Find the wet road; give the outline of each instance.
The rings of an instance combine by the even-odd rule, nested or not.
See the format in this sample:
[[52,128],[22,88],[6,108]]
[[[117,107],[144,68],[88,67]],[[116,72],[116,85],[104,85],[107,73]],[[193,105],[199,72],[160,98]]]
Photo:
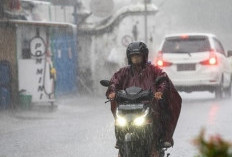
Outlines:
[[[113,118],[111,114],[109,105],[104,104],[105,99],[97,97],[83,97],[78,96],[74,97],[68,97],[60,99],[57,104],[58,106],[57,110],[52,110],[47,107],[41,107],[28,111],[0,111],[0,157],[39,157],[43,156],[50,157],[102,157],[117,156],[117,150],[114,149],[115,140],[114,135]],[[213,94],[202,92],[198,93],[187,94],[181,93],[183,100],[183,105],[182,110],[176,131],[174,137],[175,143],[174,147],[169,150],[171,157],[180,157],[185,156],[192,157],[196,154],[196,150],[191,141],[197,135],[203,126],[206,130],[208,135],[218,133],[228,140],[232,141],[232,126],[231,128],[232,120],[232,99],[215,100]]]

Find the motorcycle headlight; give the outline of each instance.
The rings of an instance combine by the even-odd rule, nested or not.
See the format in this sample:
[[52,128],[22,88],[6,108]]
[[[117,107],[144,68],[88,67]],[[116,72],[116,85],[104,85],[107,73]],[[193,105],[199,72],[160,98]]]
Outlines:
[[126,119],[120,116],[117,116],[116,123],[116,125],[123,127],[126,126],[127,122]]
[[119,115],[118,110],[117,108],[116,113],[116,125],[123,127],[127,125],[127,120],[123,117]]
[[139,126],[141,126],[145,123],[146,119],[147,114],[148,116],[149,110],[148,108],[147,108],[143,115],[139,117],[137,117],[134,121],[134,125]]
[[143,125],[145,121],[145,117],[141,116],[142,117],[139,117],[134,120],[134,124],[137,126],[142,126]]

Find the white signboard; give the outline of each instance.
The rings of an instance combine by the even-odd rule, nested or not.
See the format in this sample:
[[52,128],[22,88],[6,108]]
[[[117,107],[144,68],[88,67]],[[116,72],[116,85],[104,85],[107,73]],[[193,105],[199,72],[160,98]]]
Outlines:
[[44,41],[42,37],[37,36],[33,38],[32,38],[30,42],[30,50],[32,57],[29,59],[20,59],[18,60],[19,68],[19,90],[26,90],[27,93],[32,95],[32,102],[50,102],[54,101],[54,78],[51,77],[50,68],[52,65],[51,59],[47,56],[45,55],[46,51],[46,46]]
[[133,43],[133,37],[128,35],[124,35],[126,36],[123,36],[121,41],[123,46],[128,47],[128,46],[132,41]]
[[32,55],[38,57],[39,57],[45,54],[46,49],[44,41],[41,37],[35,37],[31,40],[30,45],[30,50]]

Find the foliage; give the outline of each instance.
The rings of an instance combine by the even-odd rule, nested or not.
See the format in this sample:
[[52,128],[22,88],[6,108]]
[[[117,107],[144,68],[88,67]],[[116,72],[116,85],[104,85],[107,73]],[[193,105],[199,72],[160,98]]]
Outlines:
[[224,140],[220,135],[216,135],[212,136],[207,140],[205,138],[205,130],[202,130],[199,135],[193,142],[196,147],[197,147],[200,154],[196,157],[232,157],[232,152],[230,152],[231,146],[232,148],[232,143],[229,142]]

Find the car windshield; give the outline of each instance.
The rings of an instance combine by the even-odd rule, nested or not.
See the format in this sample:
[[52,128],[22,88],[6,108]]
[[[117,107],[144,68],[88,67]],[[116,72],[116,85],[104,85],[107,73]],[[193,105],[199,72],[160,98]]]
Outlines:
[[199,38],[190,39],[192,38],[187,39],[183,39],[177,38],[179,39],[174,38],[176,39],[166,39],[166,40],[163,47],[162,52],[165,53],[185,53],[200,52],[209,51],[210,49],[209,40],[208,42],[207,38]]

